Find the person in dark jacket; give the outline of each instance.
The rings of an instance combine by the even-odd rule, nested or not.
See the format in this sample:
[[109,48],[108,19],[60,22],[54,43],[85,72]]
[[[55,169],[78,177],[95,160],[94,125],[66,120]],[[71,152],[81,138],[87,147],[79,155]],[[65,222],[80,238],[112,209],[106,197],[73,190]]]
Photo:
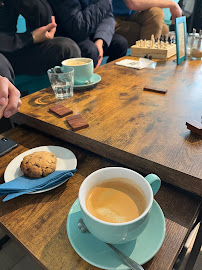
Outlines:
[[[78,45],[71,39],[63,37],[54,37],[56,29],[56,25],[52,10],[50,6],[46,0],[6,0],[2,1],[0,0],[0,75],[8,78],[13,84],[14,80],[14,74],[41,74],[46,73],[48,69],[56,65],[60,65],[62,60],[74,57],[80,57],[81,54]],[[17,20],[20,13],[26,19],[27,31],[24,33],[16,33],[17,29],[16,30]]]
[[111,0],[48,0],[49,3],[53,10],[57,23],[57,30],[56,35],[68,37],[74,40],[79,46],[81,50],[82,57],[87,57],[93,59],[95,67],[98,67],[101,63],[103,55],[109,55],[108,62],[116,59],[125,55],[128,48],[128,44],[126,39],[120,35],[114,34],[115,22],[112,10]]

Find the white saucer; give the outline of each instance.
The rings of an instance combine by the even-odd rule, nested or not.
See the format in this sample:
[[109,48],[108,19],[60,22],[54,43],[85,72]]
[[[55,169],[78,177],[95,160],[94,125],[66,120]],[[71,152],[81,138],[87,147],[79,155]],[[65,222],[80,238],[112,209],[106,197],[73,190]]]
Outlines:
[[[20,168],[21,161],[22,161],[24,157],[35,152],[40,151],[45,151],[53,153],[57,158],[56,170],[71,170],[76,169],[77,164],[77,160],[76,157],[73,152],[63,147],[57,146],[41,146],[29,150],[22,153],[13,159],[8,165],[4,173],[4,182],[8,182],[18,177],[23,175],[23,173]],[[65,181],[53,187],[46,189],[29,193],[30,194],[39,193],[47,191],[53,189],[67,181],[65,179]]]
[[97,74],[93,74],[91,78],[89,83],[81,85],[76,85],[72,86],[75,88],[87,88],[96,84],[101,80],[101,76]]

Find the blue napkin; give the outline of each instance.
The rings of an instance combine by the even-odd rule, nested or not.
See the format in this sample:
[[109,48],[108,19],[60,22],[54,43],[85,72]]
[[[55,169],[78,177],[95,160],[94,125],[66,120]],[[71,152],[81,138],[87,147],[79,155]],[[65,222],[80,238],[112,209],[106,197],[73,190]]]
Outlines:
[[0,196],[4,195],[8,195],[3,199],[4,202],[14,198],[31,192],[36,191],[47,189],[55,186],[63,182],[71,177],[76,170],[65,170],[61,171],[56,171],[43,178],[37,178],[31,179],[24,176],[19,177],[9,182],[0,185]]

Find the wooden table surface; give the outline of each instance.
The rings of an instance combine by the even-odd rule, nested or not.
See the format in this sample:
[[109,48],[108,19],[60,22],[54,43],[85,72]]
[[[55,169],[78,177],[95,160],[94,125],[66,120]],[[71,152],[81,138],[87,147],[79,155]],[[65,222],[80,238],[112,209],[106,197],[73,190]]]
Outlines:
[[[87,175],[100,168],[108,166],[121,166],[120,164],[80,148],[58,139],[43,134],[33,129],[29,128],[18,127],[3,134],[19,143],[19,146],[11,152],[0,158],[0,183],[3,183],[3,174],[7,166],[11,160],[21,153],[31,148],[44,145],[57,145],[65,147],[74,152],[78,161],[77,171],[73,177],[66,183],[57,188],[47,192],[33,195],[26,195],[16,198],[5,203],[2,202],[3,197],[0,197],[0,223],[8,232],[10,236],[16,239],[48,270],[68,270],[73,269],[86,270],[99,269],[90,265],[78,256],[69,242],[66,230],[66,222],[69,210],[74,202],[77,198],[80,185]],[[155,198],[164,212],[166,223],[166,234],[164,242],[162,246],[154,258],[144,265],[144,270],[171,270],[174,263],[184,243],[187,238],[193,222],[199,212],[200,199],[170,187],[168,184],[163,184]]]
[[[55,99],[51,88],[45,89],[23,98],[20,112],[13,116],[12,120],[17,123],[23,123],[84,148],[121,163],[142,173],[146,174],[151,172],[157,174],[162,180],[199,195],[202,196],[202,172],[201,168],[202,154],[202,141],[199,135],[191,134],[186,127],[186,121],[192,120],[201,121],[202,111],[201,103],[202,97],[202,65],[200,60],[194,61],[187,61],[178,66],[171,59],[166,61],[158,61],[156,69],[145,69],[139,70],[118,66],[112,62],[95,70],[103,78],[94,89],[77,91],[72,98],[61,101]],[[47,110],[53,104],[62,104],[72,109],[75,114],[79,112],[89,124],[89,128],[73,132],[64,119],[57,117]],[[142,90],[145,85],[161,88],[168,88],[166,95]]]

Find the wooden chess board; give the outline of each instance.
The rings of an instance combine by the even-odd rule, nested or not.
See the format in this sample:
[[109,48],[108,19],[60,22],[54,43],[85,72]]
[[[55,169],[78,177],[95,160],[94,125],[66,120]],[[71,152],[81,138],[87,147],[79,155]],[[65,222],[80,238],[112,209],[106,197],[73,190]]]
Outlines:
[[161,43],[152,43],[152,40],[140,41],[142,40],[138,41],[137,41],[135,45],[131,46],[131,56],[140,57],[145,57],[146,55],[151,56],[152,56],[153,59],[166,59],[171,57],[176,54],[176,44],[172,43],[170,44],[166,42],[161,41]]

